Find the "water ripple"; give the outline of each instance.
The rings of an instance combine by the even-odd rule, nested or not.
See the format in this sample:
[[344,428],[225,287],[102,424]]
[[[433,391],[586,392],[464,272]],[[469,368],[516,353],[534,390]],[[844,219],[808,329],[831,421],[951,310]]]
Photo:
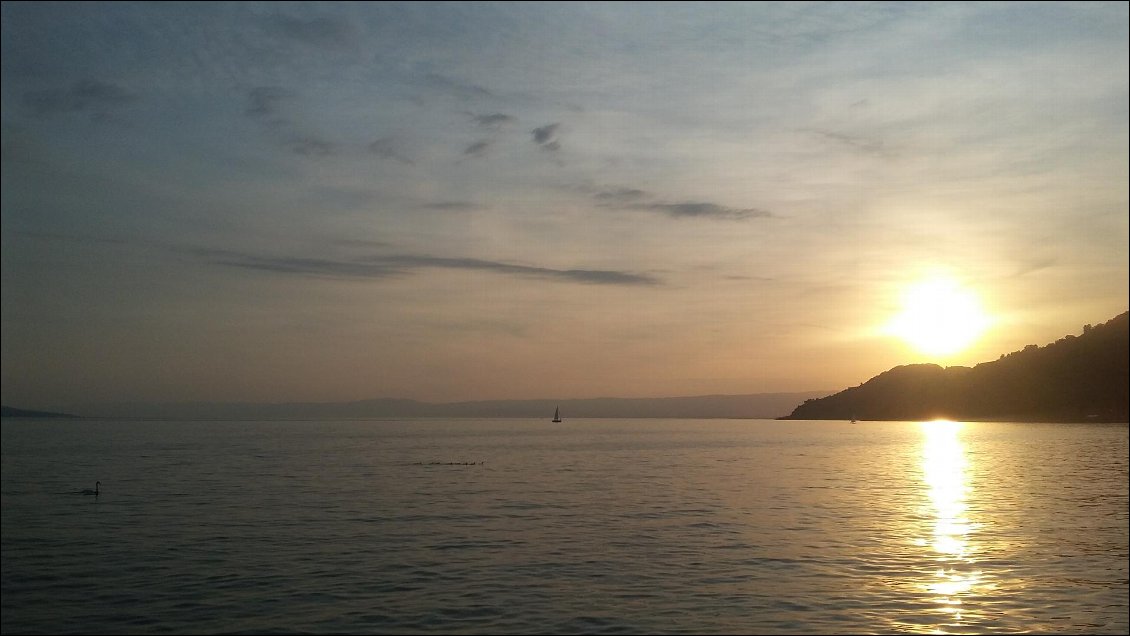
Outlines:
[[[581,420],[551,432],[522,421],[257,423],[101,423],[88,444],[58,444],[84,423],[50,422],[30,426],[4,420],[3,427],[2,627],[4,633],[608,633],[1125,633],[1127,629],[1127,426],[1068,425],[827,423]],[[106,491],[96,501],[68,494],[94,474]],[[73,480],[58,475],[62,466],[85,466]]]

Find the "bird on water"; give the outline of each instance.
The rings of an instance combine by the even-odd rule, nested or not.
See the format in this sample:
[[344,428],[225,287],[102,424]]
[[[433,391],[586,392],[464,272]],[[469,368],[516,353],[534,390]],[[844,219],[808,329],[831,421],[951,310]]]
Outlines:
[[97,481],[95,489],[91,490],[92,489],[85,489],[81,491],[81,495],[92,495],[98,497],[99,495],[100,481]]

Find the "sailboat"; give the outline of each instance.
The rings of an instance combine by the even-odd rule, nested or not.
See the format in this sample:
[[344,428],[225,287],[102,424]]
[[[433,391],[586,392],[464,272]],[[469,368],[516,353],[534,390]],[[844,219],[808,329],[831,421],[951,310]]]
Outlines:
[[554,416],[552,422],[557,423],[561,422],[561,419],[559,413],[559,407],[556,407]]

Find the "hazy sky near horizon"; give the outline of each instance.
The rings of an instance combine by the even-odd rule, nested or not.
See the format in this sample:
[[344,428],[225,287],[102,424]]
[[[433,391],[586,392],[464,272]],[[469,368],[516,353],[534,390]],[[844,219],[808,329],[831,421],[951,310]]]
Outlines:
[[[1126,311],[1128,302],[1128,5],[1124,3],[250,3],[83,3],[2,4],[2,390],[8,406],[57,409],[99,401],[332,401],[391,396],[429,400],[682,395],[843,389],[901,363],[976,364],[1031,344],[1044,344]],[[908,284],[939,271],[976,293],[993,323],[972,348],[934,359],[881,332]]]

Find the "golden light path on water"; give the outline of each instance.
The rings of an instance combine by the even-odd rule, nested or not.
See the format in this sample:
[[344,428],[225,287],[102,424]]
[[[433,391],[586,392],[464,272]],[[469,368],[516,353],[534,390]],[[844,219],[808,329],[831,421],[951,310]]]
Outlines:
[[976,566],[976,551],[972,538],[979,526],[970,520],[966,501],[969,489],[966,457],[960,435],[962,423],[939,420],[920,424],[924,435],[922,470],[934,516],[932,537],[920,537],[917,542],[921,547],[931,549],[937,567],[932,577],[922,583],[923,591],[934,598],[944,616],[944,624],[931,626],[930,633],[958,633],[969,630],[976,614],[975,610],[963,608],[963,600],[975,594],[984,594],[991,586],[985,581],[983,573]]

